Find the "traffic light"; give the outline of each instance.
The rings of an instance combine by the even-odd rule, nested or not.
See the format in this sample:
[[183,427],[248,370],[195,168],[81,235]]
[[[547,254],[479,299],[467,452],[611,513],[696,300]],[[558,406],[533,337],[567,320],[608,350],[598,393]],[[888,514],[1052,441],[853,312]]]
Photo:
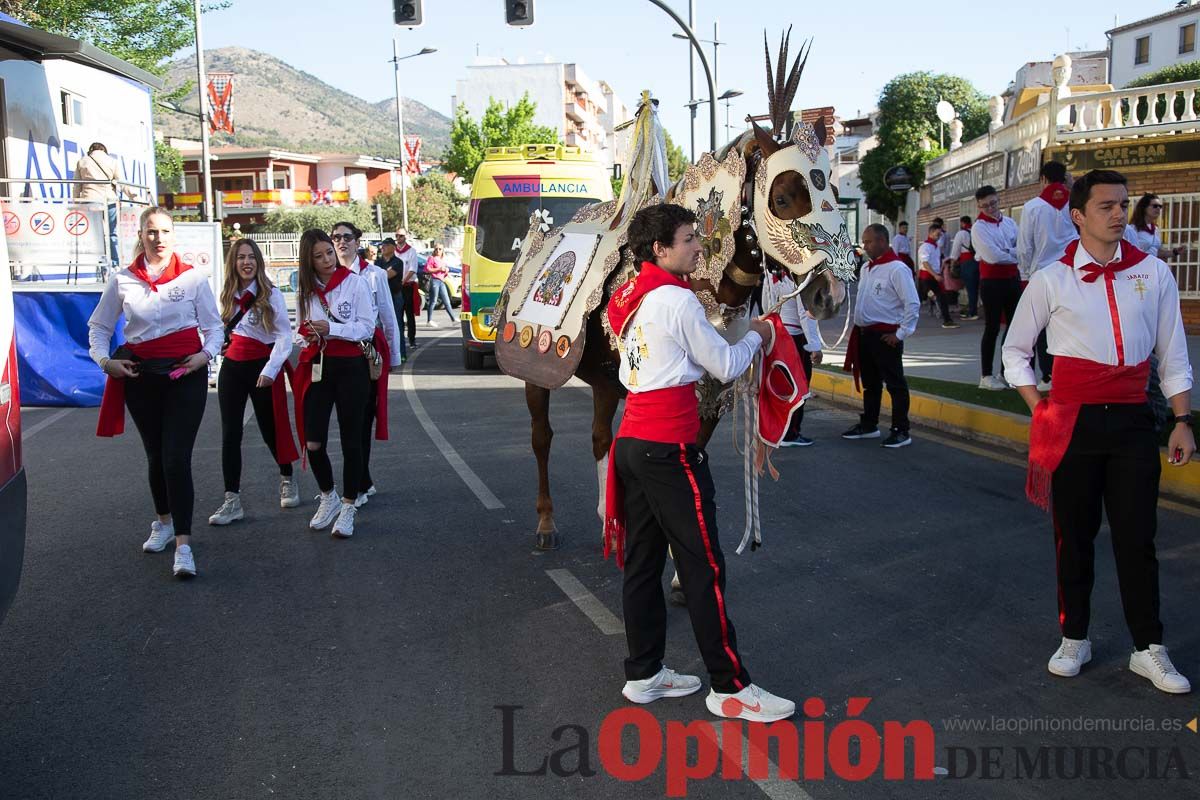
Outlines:
[[533,24],[534,20],[534,0],[505,0],[506,14],[506,23],[510,26],[529,26]]
[[417,27],[423,25],[422,0],[394,0],[394,21],[396,26]]

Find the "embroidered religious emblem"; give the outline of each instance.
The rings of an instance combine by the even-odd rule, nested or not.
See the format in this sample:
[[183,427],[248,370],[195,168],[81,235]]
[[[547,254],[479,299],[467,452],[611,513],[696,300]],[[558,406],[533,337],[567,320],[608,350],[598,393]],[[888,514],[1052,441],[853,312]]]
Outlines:
[[352,310],[352,306],[350,301],[343,301],[338,304],[338,312],[342,317],[347,319],[350,317]]
[[1144,300],[1148,288],[1142,278],[1139,277],[1135,279],[1134,289],[1138,294],[1140,299]]
[[183,288],[178,286],[170,288],[167,293],[168,299],[174,302],[182,301],[185,297],[185,292]]
[[626,348],[626,355],[630,369],[629,384],[630,388],[638,386],[638,371],[644,359],[650,354],[644,339],[642,328],[639,324],[634,331],[634,342],[632,347]]
[[246,313],[245,318],[248,324],[252,326],[258,325],[260,321],[260,317],[257,310],[252,309]]
[[547,267],[534,291],[533,298],[535,302],[556,307],[560,306],[563,300],[565,286],[572,282],[576,258],[575,251],[567,250],[560,255]]
[[883,288],[883,283],[876,283],[873,288],[875,296],[881,296]]
[[708,197],[698,201],[696,209],[696,228],[701,240],[706,265],[716,256],[721,255],[723,241],[732,234],[732,227],[722,208],[724,193],[719,191],[714,187],[710,191]]

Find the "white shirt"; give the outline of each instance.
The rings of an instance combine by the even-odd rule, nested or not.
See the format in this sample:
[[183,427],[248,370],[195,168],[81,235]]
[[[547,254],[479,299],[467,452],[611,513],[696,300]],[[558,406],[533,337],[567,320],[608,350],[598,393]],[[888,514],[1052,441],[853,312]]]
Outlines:
[[954,236],[949,257],[953,260],[957,262],[964,252],[969,252],[972,245],[971,234],[970,229],[960,229]]
[[[805,308],[798,294],[784,303],[780,309],[779,314],[786,330],[792,335],[803,334],[806,338],[805,351],[812,352],[821,352],[821,341],[817,322]],[[777,295],[786,295],[796,291],[796,284],[789,275],[781,278],[778,283],[776,289]]]
[[707,372],[721,382],[728,382],[744,373],[763,340],[755,331],[749,331],[737,344],[729,345],[708,321],[701,303],[690,290],[677,286],[661,286],[646,294],[632,319],[627,324],[621,350],[620,381],[631,391],[642,392],[684,385],[697,381]]
[[319,298],[314,295],[309,301],[304,313],[297,314],[299,319],[329,322],[330,328],[329,338],[334,338],[357,342],[371,339],[376,325],[376,312],[373,297],[365,279],[352,272],[327,295],[326,302],[333,313],[333,318],[326,314]]
[[899,260],[871,266],[865,264],[860,273],[854,309],[854,325],[861,327],[882,323],[900,325],[895,334],[901,341],[915,333],[920,310],[920,302],[910,268]]
[[[274,380],[291,353],[293,336],[290,324],[286,302],[281,291],[276,287],[271,287],[269,302],[274,314],[273,325],[269,330],[255,308],[251,308],[233,329],[233,334],[251,338],[272,346],[271,354],[260,375]],[[257,294],[258,286],[256,280],[245,290],[239,290],[234,294],[236,314],[237,303],[247,291]]]
[[196,269],[188,269],[170,282],[158,285],[156,291],[125,268],[111,276],[89,321],[89,355],[98,365],[109,356],[111,341],[118,319],[123,313],[125,317],[124,337],[129,343],[137,344],[190,328],[199,327],[203,349],[212,361],[217,356],[223,343],[223,326],[206,273]]
[[977,260],[997,265],[1004,264],[1018,264],[1016,249],[1018,234],[1017,224],[1009,217],[1003,216],[998,224],[980,218],[972,225],[971,238],[976,254]]
[[1132,224],[1128,224],[1125,229],[1124,238],[1149,255],[1157,257],[1162,244],[1161,228],[1156,227],[1154,231],[1144,230],[1139,230]]
[[941,251],[938,243],[931,243],[927,240],[920,245],[918,249],[918,269],[931,273],[935,276],[940,276],[942,271],[941,258]]
[[904,234],[898,233],[893,236],[891,244],[893,250],[898,254],[911,255],[911,247],[909,238]]
[[400,335],[393,302],[387,280],[386,271],[380,267],[368,263],[363,267],[364,262],[360,259],[350,269],[365,280],[371,293],[377,327],[381,328],[389,347],[392,368],[402,364],[402,355],[400,347]]
[[[1085,283],[1080,268],[1096,261],[1079,245],[1072,267],[1057,261],[1036,272],[1022,296],[1006,336],[1002,352],[1006,380],[1014,386],[1034,385],[1038,381],[1030,364],[1039,332],[1045,328],[1050,354],[1078,358],[1109,365],[1136,365],[1147,359],[1152,351],[1158,356],[1162,393],[1169,398],[1192,387],[1193,383],[1176,282],[1167,264],[1151,255],[1137,265],[1117,273],[1112,281],[1123,348],[1123,362],[1119,360],[1113,317],[1110,311],[1105,278],[1101,276],[1093,283]],[[1120,257],[1119,247],[1113,261]]]
[[402,282],[410,280],[409,275],[412,275],[411,280],[415,280],[418,267],[418,258],[416,249],[409,244],[403,252],[397,247],[395,254],[403,263],[400,275]]
[[1017,248],[1018,265],[1021,279],[1027,281],[1034,272],[1062,257],[1067,245],[1079,236],[1069,214],[1069,205],[1064,205],[1062,209],[1057,209],[1039,196],[1024,204],[1019,229]]

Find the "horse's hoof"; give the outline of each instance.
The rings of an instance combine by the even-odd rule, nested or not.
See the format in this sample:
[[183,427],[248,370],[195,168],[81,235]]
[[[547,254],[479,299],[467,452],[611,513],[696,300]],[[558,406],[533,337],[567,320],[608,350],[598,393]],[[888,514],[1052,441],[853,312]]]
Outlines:
[[536,549],[546,551],[559,549],[559,536],[557,531],[551,531],[546,533],[536,533]]
[[681,588],[672,588],[669,593],[668,598],[670,604],[677,606],[686,606],[686,598]]

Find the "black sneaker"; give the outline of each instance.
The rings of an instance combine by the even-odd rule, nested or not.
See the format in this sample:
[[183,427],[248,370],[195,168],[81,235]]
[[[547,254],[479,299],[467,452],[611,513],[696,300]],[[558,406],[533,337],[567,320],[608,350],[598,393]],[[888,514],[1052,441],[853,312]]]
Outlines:
[[889,436],[883,441],[882,446],[888,448],[898,448],[907,446],[912,443],[912,439],[907,430],[901,430],[893,428],[890,432]]
[[877,427],[870,427],[864,426],[861,422],[842,434],[842,438],[847,439],[867,439],[880,438],[881,433]]
[[795,438],[783,440],[780,445],[782,447],[805,447],[813,445],[815,441],[802,435],[797,435]]

